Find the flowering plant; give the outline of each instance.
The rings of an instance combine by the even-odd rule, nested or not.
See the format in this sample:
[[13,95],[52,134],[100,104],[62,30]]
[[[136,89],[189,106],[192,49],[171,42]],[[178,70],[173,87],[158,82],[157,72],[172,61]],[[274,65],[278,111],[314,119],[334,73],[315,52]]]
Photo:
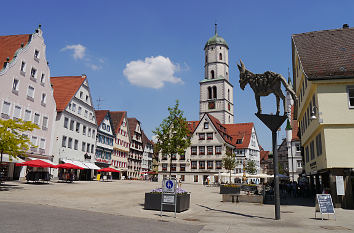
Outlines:
[[[181,188],[177,188],[176,191],[176,193],[180,195],[185,194],[187,194],[187,191]],[[162,193],[162,188],[156,188],[158,189],[153,189],[151,192],[151,193],[160,194]]]

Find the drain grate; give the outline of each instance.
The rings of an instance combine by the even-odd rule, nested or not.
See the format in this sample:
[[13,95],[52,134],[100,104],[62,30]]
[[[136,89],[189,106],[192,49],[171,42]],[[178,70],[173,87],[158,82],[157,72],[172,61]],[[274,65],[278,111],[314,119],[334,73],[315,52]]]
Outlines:
[[344,230],[351,231],[351,229],[349,228],[344,227],[340,226],[319,226],[322,228],[328,230],[336,230],[336,231],[340,230]]

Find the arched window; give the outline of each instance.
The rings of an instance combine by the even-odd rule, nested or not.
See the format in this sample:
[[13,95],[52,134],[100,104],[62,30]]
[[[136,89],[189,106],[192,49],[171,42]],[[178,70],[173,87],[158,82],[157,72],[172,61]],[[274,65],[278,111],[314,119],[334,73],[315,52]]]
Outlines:
[[211,70],[211,79],[214,79],[215,77],[214,70]]
[[228,88],[228,100],[230,100],[230,90]]
[[213,86],[213,98],[216,99],[217,97],[217,90],[216,86]]
[[208,61],[208,56],[206,54],[205,59],[205,63],[209,62]]
[[219,60],[222,60],[222,55],[223,54],[219,53]]
[[208,87],[208,99],[212,99],[212,91],[211,87]]

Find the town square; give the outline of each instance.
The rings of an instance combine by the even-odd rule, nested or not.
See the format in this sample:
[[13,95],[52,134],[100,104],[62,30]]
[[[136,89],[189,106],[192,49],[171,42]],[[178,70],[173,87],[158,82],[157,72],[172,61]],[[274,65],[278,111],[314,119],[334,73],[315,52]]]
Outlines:
[[74,1],[48,2],[40,0],[35,3],[22,1],[4,3],[1,10],[5,21],[0,34],[0,232],[284,232],[349,232],[354,231],[354,56],[353,2],[311,1],[288,2],[282,1],[192,1],[171,2],[161,1]]

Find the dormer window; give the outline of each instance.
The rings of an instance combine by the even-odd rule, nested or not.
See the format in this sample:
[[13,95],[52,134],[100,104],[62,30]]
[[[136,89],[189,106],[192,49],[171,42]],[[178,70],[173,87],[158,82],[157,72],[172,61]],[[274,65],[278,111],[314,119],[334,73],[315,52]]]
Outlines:
[[204,122],[204,129],[208,129],[209,127],[209,122]]
[[242,144],[242,139],[237,139],[236,142],[236,144]]
[[106,130],[106,124],[104,123],[102,123],[102,129],[105,130]]
[[38,60],[39,58],[40,53],[39,50],[35,50],[34,55],[35,60]]

